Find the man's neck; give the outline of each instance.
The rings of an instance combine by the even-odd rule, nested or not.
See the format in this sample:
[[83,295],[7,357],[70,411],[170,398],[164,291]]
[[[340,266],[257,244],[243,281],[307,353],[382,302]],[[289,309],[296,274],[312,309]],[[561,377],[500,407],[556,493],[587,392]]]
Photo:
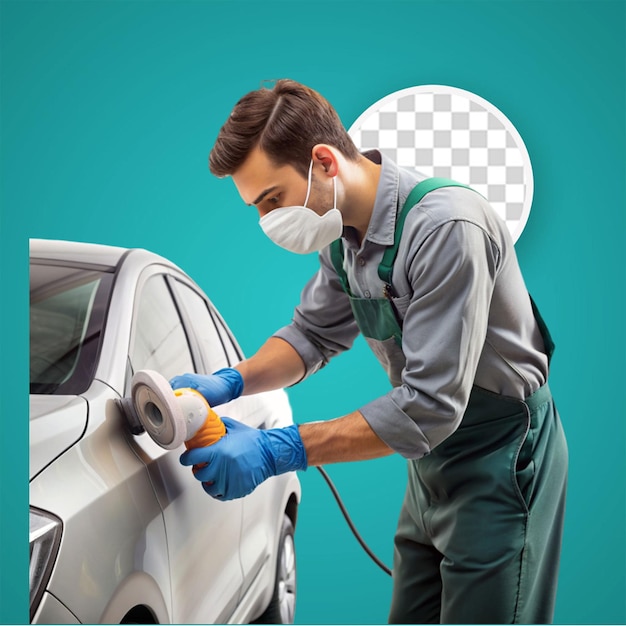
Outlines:
[[366,235],[373,211],[376,198],[381,168],[380,164],[375,163],[363,155],[358,161],[352,164],[349,175],[345,181],[345,210],[342,210],[345,225],[354,228],[360,243]]

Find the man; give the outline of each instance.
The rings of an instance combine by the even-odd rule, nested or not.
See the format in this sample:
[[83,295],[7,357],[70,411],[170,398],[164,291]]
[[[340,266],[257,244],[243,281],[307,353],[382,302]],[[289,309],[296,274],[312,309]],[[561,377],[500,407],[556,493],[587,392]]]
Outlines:
[[388,374],[393,387],[387,394],[338,419],[266,431],[251,429],[226,418],[228,434],[215,446],[186,452],[180,460],[194,469],[207,494],[226,499],[246,495],[268,476],[317,465],[374,458],[398,452],[408,459],[408,483],[395,540],[393,599],[389,619],[393,623],[547,623],[552,621],[561,541],[567,468],[567,448],[547,382],[551,340],[525,288],[508,230],[483,197],[471,189],[403,170],[376,151],[360,155],[330,104],[314,91],[289,79],[243,96],[222,128],[210,155],[210,171],[218,177],[231,176],[244,202],[257,208],[262,229],[276,243],[296,253],[319,251],[320,268],[305,287],[291,324],[279,330],[248,360],[209,376],[187,374],[173,379],[172,387],[194,386],[215,406],[245,393],[251,394],[298,383],[350,346],[361,331]]

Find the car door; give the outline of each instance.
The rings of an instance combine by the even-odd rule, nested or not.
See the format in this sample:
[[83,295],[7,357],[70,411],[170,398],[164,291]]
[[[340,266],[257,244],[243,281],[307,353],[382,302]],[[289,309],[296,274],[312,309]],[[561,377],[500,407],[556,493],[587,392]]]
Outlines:
[[[173,616],[173,623],[222,623],[228,620],[238,603],[242,579],[239,552],[242,510],[241,501],[219,502],[207,496],[188,467],[183,467],[178,460],[185,447],[170,452],[161,448],[145,433],[135,438],[135,442],[146,465],[163,512],[167,535],[171,577]],[[168,379],[179,373],[203,370],[192,338],[183,323],[166,276],[161,268],[156,266],[145,271],[138,284],[129,352],[130,371],[153,368]]]
[[[204,363],[206,373],[211,373],[221,368],[236,365],[242,358],[242,353],[215,307],[191,284],[177,280],[173,288],[189,321],[189,325],[193,328]],[[273,506],[275,499],[271,481],[267,481],[259,486],[253,493],[241,500],[243,506],[242,533],[240,545],[240,552],[244,581],[242,593],[250,587],[263,567],[267,565],[275,538],[278,511]],[[278,393],[243,396],[227,404],[215,408],[218,414],[236,419],[252,427],[259,428],[272,427],[268,402],[269,396],[276,397]]]

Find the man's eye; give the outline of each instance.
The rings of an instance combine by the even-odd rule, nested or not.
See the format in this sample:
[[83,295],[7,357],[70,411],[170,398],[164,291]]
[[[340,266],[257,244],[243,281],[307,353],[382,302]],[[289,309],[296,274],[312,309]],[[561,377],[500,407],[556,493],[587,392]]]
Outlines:
[[274,205],[278,204],[279,200],[279,196],[275,196],[268,198],[268,200],[269,203]]

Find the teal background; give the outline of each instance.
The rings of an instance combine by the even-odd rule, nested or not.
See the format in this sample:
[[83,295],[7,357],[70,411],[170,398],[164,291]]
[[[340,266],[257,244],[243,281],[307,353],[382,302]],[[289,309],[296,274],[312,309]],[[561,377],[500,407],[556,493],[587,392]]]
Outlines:
[[[384,1],[288,2],[6,1],[1,2],[1,266],[2,451],[0,455],[0,622],[27,623],[27,451],[28,237],[58,238],[148,248],[177,262],[211,295],[249,355],[278,327],[288,321],[302,286],[317,264],[315,256],[297,257],[274,247],[260,231],[254,209],[243,205],[231,181],[212,178],[206,160],[217,132],[238,98],[267,79],[290,77],[316,88],[334,104],[347,127],[373,102],[394,91],[421,84],[445,84],[469,90],[490,101],[511,120],[524,139],[534,167],[535,193],[530,220],[516,247],[527,282],[557,342],[551,381],[569,440],[571,461],[570,484],[556,619],[558,623],[626,623],[626,488],[625,333],[626,4],[621,1]],[[318,472],[301,473],[303,493],[297,536],[299,567],[298,623],[385,623],[390,596],[391,581],[368,560],[348,530]],[[391,564],[393,531],[404,488],[404,463],[397,458],[329,468],[360,531],[382,559]],[[387,391],[387,382],[361,340],[353,350],[289,393],[299,421],[334,418]]]

